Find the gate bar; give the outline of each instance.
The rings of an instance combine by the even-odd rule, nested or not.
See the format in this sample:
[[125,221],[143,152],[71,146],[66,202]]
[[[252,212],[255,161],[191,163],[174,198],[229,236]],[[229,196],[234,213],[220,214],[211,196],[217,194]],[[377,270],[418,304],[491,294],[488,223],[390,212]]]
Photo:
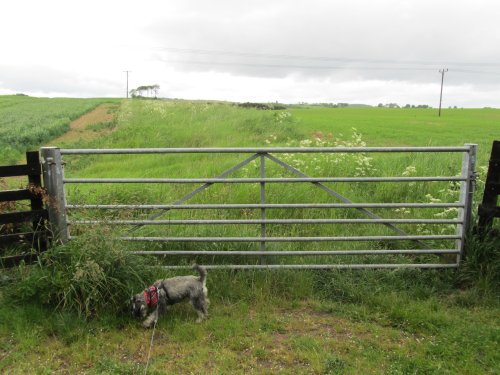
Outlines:
[[182,251],[178,250],[160,251],[131,251],[131,253],[138,255],[214,255],[212,256],[221,255],[221,256],[230,255],[241,256],[246,255],[250,256],[261,255],[286,256],[303,256],[356,255],[370,255],[405,254],[456,254],[460,252],[455,249],[431,249],[427,250],[360,250],[338,251]]
[[[408,268],[412,269],[421,268],[425,269],[440,268],[456,268],[460,265],[454,263],[448,264],[443,263],[441,264],[331,264],[327,265],[309,264],[289,264],[287,265],[283,264],[253,265],[203,265],[204,268],[209,269],[385,269],[393,269]],[[188,269],[192,267],[192,265],[181,265],[177,266],[162,266],[166,269]]]
[[259,209],[263,208],[274,209],[294,209],[299,208],[304,209],[327,208],[405,208],[433,208],[464,207],[464,203],[410,203],[401,202],[397,203],[352,203],[348,204],[340,203],[316,203],[294,204],[203,204],[186,204],[182,205],[168,204],[121,204],[66,204],[67,209],[142,209],[146,210],[165,209],[179,210],[180,209]]
[[470,147],[462,146],[460,147],[322,147],[302,147],[262,148],[126,148],[104,149],[61,149],[61,154],[65,155],[104,154],[171,154],[194,153],[290,153],[351,153],[394,152],[468,152]]
[[[461,238],[460,235],[407,235],[403,236],[354,236],[332,237],[266,237],[266,242],[323,242],[330,241],[334,242],[341,241],[366,241],[403,240],[453,240]],[[138,236],[136,237],[116,237],[117,240],[130,241],[164,242],[262,242],[262,237],[142,237]]]
[[334,178],[328,177],[309,177],[287,178],[190,178],[99,178],[66,178],[62,181],[65,183],[156,183],[203,183],[207,184],[224,183],[293,183],[306,182],[310,183],[331,182],[410,182],[427,181],[431,182],[438,181],[467,181],[466,177],[446,176],[427,176],[423,177],[338,177]]
[[[271,224],[382,224],[391,223],[414,224],[463,224],[463,220],[453,219],[362,219],[267,219],[255,219],[245,220],[243,219],[211,220],[145,220],[81,220],[69,221],[68,224],[73,225],[98,225],[102,224],[107,225],[195,225],[204,225],[247,224],[254,225],[258,224],[262,225]],[[265,237],[265,233],[261,237]]]

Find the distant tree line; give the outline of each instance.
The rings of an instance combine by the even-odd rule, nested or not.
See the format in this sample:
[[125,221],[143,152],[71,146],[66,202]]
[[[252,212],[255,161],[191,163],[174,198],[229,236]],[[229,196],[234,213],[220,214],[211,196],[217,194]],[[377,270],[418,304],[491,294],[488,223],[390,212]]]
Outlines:
[[396,103],[386,103],[388,104],[379,103],[377,107],[382,108],[414,108],[425,109],[432,108],[431,106],[427,105],[414,105],[406,104],[405,106],[401,107]]
[[160,87],[157,83],[153,85],[148,85],[140,86],[134,89],[130,90],[130,96],[133,98],[143,98],[147,97],[150,98],[154,96],[155,99],[157,99],[158,94]]
[[342,103],[338,102],[340,103],[314,103],[311,105],[318,106],[332,108],[345,108],[349,107],[349,103]]
[[247,102],[245,103],[238,103],[239,108],[240,107],[247,108],[254,108],[262,110],[283,110],[288,108],[284,105],[279,103],[255,103]]
[[365,104],[359,104],[353,103],[353,104],[341,102],[337,103],[326,102],[314,103],[308,103],[302,102],[298,104],[300,105],[325,107],[328,108],[367,108],[372,106]]

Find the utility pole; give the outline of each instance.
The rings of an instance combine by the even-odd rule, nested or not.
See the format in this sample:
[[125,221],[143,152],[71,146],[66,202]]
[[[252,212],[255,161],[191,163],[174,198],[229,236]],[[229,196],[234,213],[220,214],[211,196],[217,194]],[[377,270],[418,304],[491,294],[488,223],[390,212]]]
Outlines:
[[439,107],[439,111],[438,115],[440,118],[441,114],[442,98],[443,89],[444,77],[444,75],[447,71],[448,73],[448,69],[443,69],[438,71],[442,74],[441,86],[440,97]]
[[129,96],[128,83],[129,72],[132,72],[127,70],[123,72],[127,73],[126,74],[126,98],[128,99]]

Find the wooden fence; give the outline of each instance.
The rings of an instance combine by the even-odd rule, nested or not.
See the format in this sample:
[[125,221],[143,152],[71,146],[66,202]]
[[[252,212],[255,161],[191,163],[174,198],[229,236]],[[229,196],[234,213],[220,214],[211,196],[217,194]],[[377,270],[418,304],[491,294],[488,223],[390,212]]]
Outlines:
[[[38,151],[26,153],[26,164],[20,165],[0,166],[0,178],[28,176],[28,187],[16,190],[0,190],[0,266],[9,267],[16,265],[23,261],[30,262],[36,259],[38,252],[46,250],[48,233],[45,225],[48,215],[43,202],[44,191],[41,182],[41,165]],[[29,201],[30,210],[17,210],[19,201]],[[6,255],[5,250],[7,244],[11,248],[19,249],[19,253]]]
[[482,204],[480,204],[478,212],[479,214],[479,221],[478,225],[480,231],[486,231],[487,229],[492,227],[494,218],[500,218],[500,206],[497,198],[500,196],[500,141],[497,140],[493,142],[487,177],[484,192]]

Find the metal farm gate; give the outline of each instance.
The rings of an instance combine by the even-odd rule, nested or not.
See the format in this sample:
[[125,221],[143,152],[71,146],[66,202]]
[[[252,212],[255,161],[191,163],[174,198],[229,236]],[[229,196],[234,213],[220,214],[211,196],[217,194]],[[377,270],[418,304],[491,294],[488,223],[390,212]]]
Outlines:
[[[125,226],[115,240],[138,243],[142,249],[133,251],[138,254],[153,254],[176,260],[187,257],[212,257],[210,262],[201,262],[209,268],[299,268],[449,268],[458,267],[463,256],[465,236],[470,221],[475,172],[476,145],[467,144],[462,147],[346,147],[226,148],[91,149],[41,148],[46,186],[53,203],[49,211],[53,231],[63,243],[74,238],[69,228],[85,225],[98,225]],[[388,176],[312,177],[290,162],[290,154],[297,158],[312,158],[316,155],[367,155],[374,154],[432,154],[436,159],[441,154],[462,154],[461,171],[453,171],[447,176]],[[142,177],[90,178],[64,176],[62,156],[84,165],[100,155],[110,155],[109,158],[137,158],[152,154],[162,157],[191,157],[195,168],[197,157],[229,157],[237,161],[235,165],[210,177],[194,178],[146,178]],[[383,183],[411,185],[410,189],[418,190],[420,185],[437,183],[454,184],[459,192],[459,200],[451,202],[396,202],[386,199],[382,202],[357,202],[341,193],[337,187],[355,184],[366,186]],[[174,190],[196,185],[194,189],[180,191],[178,198],[168,202],[145,204],[112,200],[112,202],[83,202],[75,191],[68,199],[67,184],[89,188],[89,184],[115,184],[119,187],[128,186],[152,186],[147,184],[162,184]],[[233,184],[252,185],[260,197],[252,203],[228,202],[190,203],[217,186]],[[359,228],[358,224],[381,228],[389,233],[372,235],[367,229],[360,235],[328,235],[329,229],[308,232],[307,236],[290,235],[298,232],[273,231],[274,226],[288,227],[313,225],[319,228],[352,225]],[[306,184],[321,193],[321,202],[271,202],[269,192],[271,187],[278,185],[284,197],[293,184]],[[455,218],[425,218],[389,217],[399,210],[453,209],[459,213]],[[195,236],[175,236],[170,229],[159,229],[150,236],[136,234],[143,228],[191,228],[195,226],[209,228]],[[407,228],[418,225],[425,226],[442,225],[453,226],[452,233],[412,233]],[[234,235],[219,228],[231,226],[241,228],[253,227],[257,235],[249,236]],[[166,213],[201,212],[202,218],[162,218]],[[251,164],[258,177],[240,176]],[[171,260],[169,268],[184,268],[189,264]],[[203,219],[203,213],[217,212],[217,219]],[[331,213],[353,209],[355,214],[340,216]],[[239,264],[218,261],[223,257],[240,260]],[[270,214],[277,210],[286,213],[277,219]],[[301,212],[315,212],[317,217],[303,217]],[[210,228],[217,228],[219,236],[210,235]],[[126,219],[121,218],[119,212],[129,213]],[[277,177],[272,175],[276,169],[282,170]],[[89,213],[95,213],[95,217],[82,217]],[[109,171],[101,170],[102,175],[107,176]],[[139,213],[147,213],[146,218],[140,217]],[[106,216],[106,212],[113,212],[112,217]],[[74,175],[73,171],[67,170],[67,174]]]

